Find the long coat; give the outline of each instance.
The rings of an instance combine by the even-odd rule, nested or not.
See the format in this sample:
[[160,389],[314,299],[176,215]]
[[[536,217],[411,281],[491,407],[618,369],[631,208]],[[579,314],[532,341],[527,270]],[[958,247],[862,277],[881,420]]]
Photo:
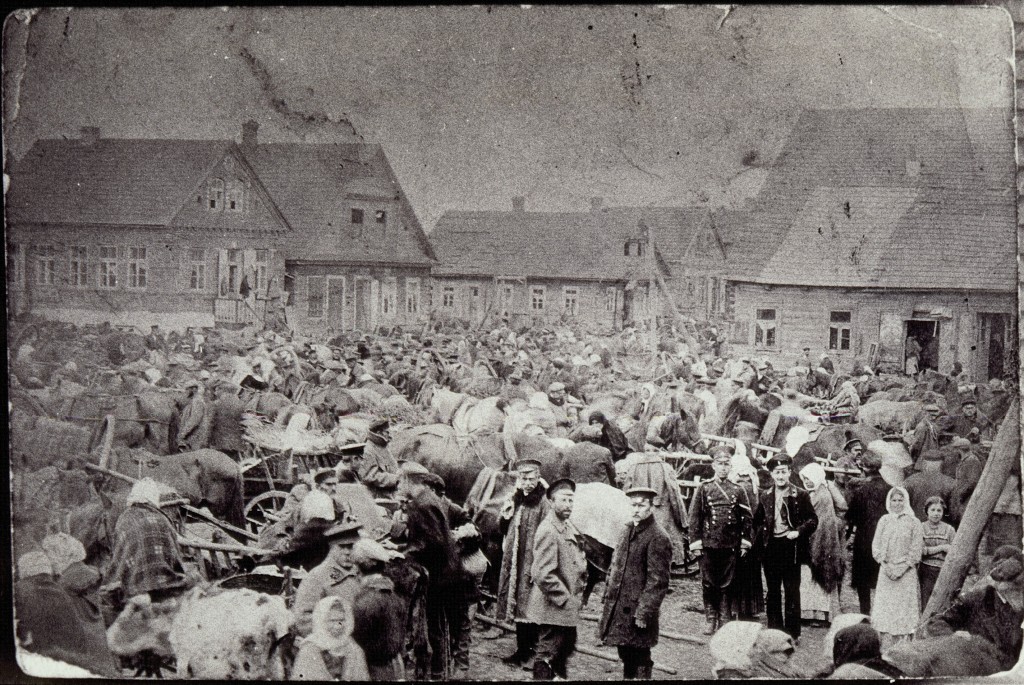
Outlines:
[[533,584],[529,594],[526,615],[530,622],[542,625],[552,625],[574,627],[578,624],[581,599],[587,576],[586,558],[581,544],[580,533],[571,522],[559,520],[554,511],[550,511],[536,531],[531,572]]
[[876,586],[879,567],[872,554],[872,544],[878,522],[886,512],[886,499],[890,486],[877,474],[853,490],[846,515],[847,526],[854,530],[854,536],[851,575],[851,585],[855,588],[872,588]]
[[[667,534],[658,524],[652,515],[637,524],[628,523],[614,551],[604,602],[604,609],[598,632],[599,637],[606,645],[650,648],[658,643],[660,607],[668,591],[672,553],[672,544]],[[638,616],[646,622],[646,627],[641,629],[634,622]]]
[[[810,538],[817,528],[818,520],[809,495],[806,490],[790,484],[784,505],[788,510],[790,526],[800,534],[797,540],[797,564],[810,564]],[[774,534],[776,493],[774,485],[760,493],[758,506],[754,516],[753,531],[756,544],[762,552]]]
[[548,513],[549,505],[543,485],[538,484],[527,497],[516,489],[513,497],[514,511],[511,520],[501,520],[501,526],[504,534],[502,564],[499,577],[499,590],[496,609],[499,620],[509,618],[527,622],[526,611],[532,579],[531,573],[536,530]]
[[624,480],[624,490],[636,487],[642,487],[654,489],[657,494],[653,500],[655,509],[654,515],[658,523],[668,534],[673,543],[673,559],[679,563],[685,562],[686,543],[684,531],[688,526],[688,515],[683,501],[675,471],[657,454],[644,454],[630,467]]

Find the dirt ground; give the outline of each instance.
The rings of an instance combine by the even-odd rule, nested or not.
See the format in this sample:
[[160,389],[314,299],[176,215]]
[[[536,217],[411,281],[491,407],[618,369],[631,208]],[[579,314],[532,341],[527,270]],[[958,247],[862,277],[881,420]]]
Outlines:
[[[657,680],[696,680],[713,679],[711,671],[714,661],[706,644],[709,637],[701,634],[705,625],[699,575],[673,579],[661,613],[661,629],[694,637],[702,641],[703,645],[663,637],[652,651],[656,666],[652,677]],[[471,649],[471,663],[467,678],[474,680],[531,680],[533,672],[520,668],[513,668],[501,662],[502,657],[512,653],[515,648],[514,635],[488,626],[477,621],[474,626],[474,637]],[[809,678],[825,664],[822,653],[827,627],[815,627],[804,621],[801,638],[791,662]],[[576,653],[569,662],[568,671],[570,680],[622,680],[622,666],[620,661],[607,661],[592,656]],[[597,622],[582,620],[578,634],[578,643],[615,656],[615,648],[597,646]],[[843,613],[858,611],[856,591],[850,588],[848,576],[840,592]],[[585,614],[601,614],[604,584],[596,589]],[[658,663],[676,670],[674,674],[658,669]],[[762,624],[766,617],[762,614],[760,618]]]

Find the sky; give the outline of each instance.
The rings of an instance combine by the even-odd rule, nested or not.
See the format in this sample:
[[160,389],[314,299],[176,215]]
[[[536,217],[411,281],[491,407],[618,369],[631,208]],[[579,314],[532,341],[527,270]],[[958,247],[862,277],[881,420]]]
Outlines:
[[512,196],[526,196],[529,210],[572,211],[588,208],[590,197],[603,197],[606,205],[739,207],[760,188],[770,163],[803,108],[918,107],[1010,107],[1012,95],[1012,25],[1006,11],[979,7],[738,7],[708,6],[156,9],[55,9],[9,17],[5,26],[4,125],[6,156],[20,157],[37,138],[76,137],[81,126],[99,126],[104,137],[239,139],[242,121],[256,119],[261,141],[350,142],[353,128],[364,140],[381,144],[427,231],[446,210],[510,209]]

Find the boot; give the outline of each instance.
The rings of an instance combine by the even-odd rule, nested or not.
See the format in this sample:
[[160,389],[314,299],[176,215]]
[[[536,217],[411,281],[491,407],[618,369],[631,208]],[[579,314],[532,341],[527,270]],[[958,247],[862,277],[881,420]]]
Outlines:
[[705,613],[706,619],[706,626],[702,634],[707,635],[713,635],[717,630],[719,626],[719,613],[717,607],[706,607]]
[[510,655],[502,658],[503,663],[513,666],[521,666],[530,659],[533,653],[536,637],[533,630],[531,632],[532,624],[520,623],[515,623],[517,649]]
[[652,676],[652,666],[641,665],[637,667],[636,680],[650,680]]
[[732,620],[732,618],[728,599],[723,596],[719,604],[719,616],[718,627],[723,626]]
[[533,680],[552,680],[554,677],[554,672],[552,666],[547,661],[537,658],[533,664]]

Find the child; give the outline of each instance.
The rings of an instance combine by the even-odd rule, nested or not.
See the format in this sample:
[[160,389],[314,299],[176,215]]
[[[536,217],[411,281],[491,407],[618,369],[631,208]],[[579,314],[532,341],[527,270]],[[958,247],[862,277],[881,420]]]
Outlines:
[[880,519],[873,538],[872,551],[873,557],[880,565],[874,603],[871,614],[871,623],[889,644],[883,647],[891,646],[893,638],[897,641],[911,637],[916,628],[920,613],[920,593],[917,569],[922,556],[923,540],[921,524],[914,515],[909,505],[909,497],[905,489],[897,486],[890,490],[887,497],[887,514]]
[[926,607],[946,556],[950,549],[955,535],[955,531],[952,526],[942,520],[945,510],[944,502],[940,496],[932,496],[925,502],[926,519],[921,525],[924,546],[922,560],[918,570],[920,583],[921,608]]

